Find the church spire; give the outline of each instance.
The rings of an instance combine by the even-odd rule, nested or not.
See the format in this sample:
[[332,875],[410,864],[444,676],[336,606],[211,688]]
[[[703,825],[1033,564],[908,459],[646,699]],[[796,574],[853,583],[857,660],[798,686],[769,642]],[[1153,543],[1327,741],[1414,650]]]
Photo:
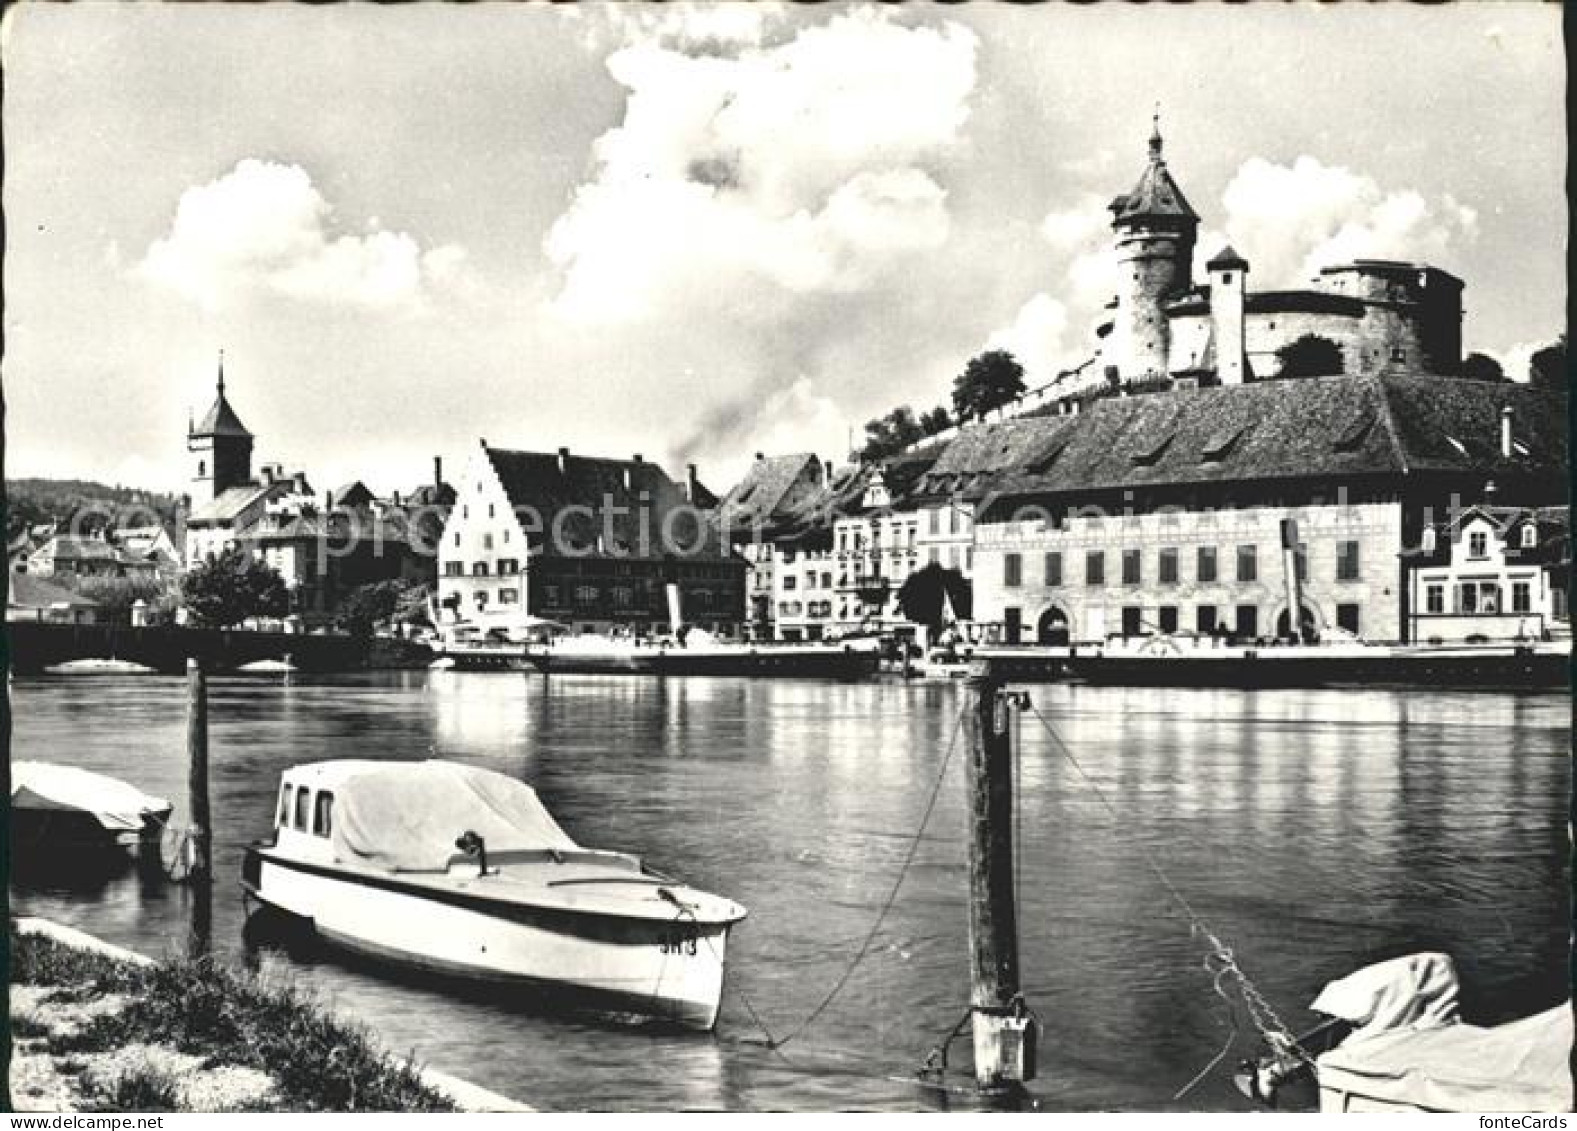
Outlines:
[[224,395],[225,388],[224,367],[224,351],[222,347],[219,351],[218,360],[217,390],[220,397]]

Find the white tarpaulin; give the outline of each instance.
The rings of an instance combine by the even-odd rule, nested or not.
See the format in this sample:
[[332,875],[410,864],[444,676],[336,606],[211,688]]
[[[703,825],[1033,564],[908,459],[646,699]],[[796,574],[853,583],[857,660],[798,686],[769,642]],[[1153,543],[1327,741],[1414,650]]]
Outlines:
[[35,811],[83,812],[93,815],[109,832],[136,831],[143,827],[145,814],[163,815],[171,811],[172,805],[166,800],[148,795],[123,781],[74,767],[27,761],[12,764],[12,811]]
[[1322,1111],[1409,1110],[1464,1112],[1522,1112],[1569,1111],[1574,1097],[1569,1066],[1573,1035],[1571,1002],[1531,1017],[1489,1029],[1461,1023],[1458,1012],[1458,979],[1449,955],[1425,953],[1376,964],[1327,985],[1311,1006],[1312,1010],[1350,1022],[1355,1031],[1336,1048],[1317,1058]]
[[389,763],[355,773],[336,787],[332,838],[338,859],[365,863],[395,871],[443,871],[458,853],[455,840],[467,831],[481,836],[490,855],[513,850],[571,850],[578,847],[556,823],[528,784],[495,772],[437,760],[418,763]]

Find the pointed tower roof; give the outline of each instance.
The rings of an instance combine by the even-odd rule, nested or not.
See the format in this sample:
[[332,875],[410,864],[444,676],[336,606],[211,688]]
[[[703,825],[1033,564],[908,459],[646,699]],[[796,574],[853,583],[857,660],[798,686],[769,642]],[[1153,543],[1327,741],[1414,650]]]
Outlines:
[[1160,131],[1157,111],[1149,144],[1149,158],[1147,166],[1134,190],[1127,194],[1116,197],[1109,206],[1116,224],[1143,218],[1166,218],[1196,223],[1200,220],[1183,195],[1167,169],[1163,156],[1163,141]]
[[1231,269],[1248,270],[1249,264],[1235,250],[1231,245],[1227,245],[1206,264],[1207,270]]
[[241,422],[225,396],[225,384],[223,368],[223,354],[221,350],[219,362],[215,402],[203,419],[189,434],[196,436],[234,436],[251,438],[252,434]]

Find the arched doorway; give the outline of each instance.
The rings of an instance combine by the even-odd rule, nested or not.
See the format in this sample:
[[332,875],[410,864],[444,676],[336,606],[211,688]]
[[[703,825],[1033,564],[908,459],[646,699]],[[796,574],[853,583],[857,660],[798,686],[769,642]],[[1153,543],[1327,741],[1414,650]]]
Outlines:
[[1042,613],[1037,624],[1037,642],[1041,645],[1059,647],[1069,646],[1071,638],[1070,622],[1065,611],[1056,606],[1051,606]]
[[[1318,640],[1320,635],[1320,621],[1317,611],[1311,606],[1306,604],[1301,607],[1300,623],[1301,639],[1305,642],[1313,642]],[[1278,639],[1289,639],[1291,634],[1288,612],[1284,607],[1276,619],[1276,635]]]

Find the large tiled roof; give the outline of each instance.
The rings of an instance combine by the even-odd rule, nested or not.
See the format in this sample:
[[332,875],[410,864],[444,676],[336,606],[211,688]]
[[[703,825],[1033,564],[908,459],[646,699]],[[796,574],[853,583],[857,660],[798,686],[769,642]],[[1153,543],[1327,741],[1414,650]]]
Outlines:
[[[1045,420],[1014,419],[964,427],[948,443],[934,463],[916,482],[912,495],[915,501],[971,495],[989,483],[997,474],[1033,464],[1037,452],[1054,442],[1063,429]],[[1060,424],[1073,418],[1050,418]]]
[[[725,557],[717,533],[699,512],[714,506],[717,498],[700,485],[695,503],[691,503],[684,490],[655,463],[566,455],[564,472],[560,472],[558,454],[506,450],[489,447],[486,454],[513,508],[536,515],[542,532],[526,532],[533,548],[556,552],[546,535],[558,517],[559,528],[577,550],[594,551],[600,536],[606,551],[644,556]],[[662,545],[665,528],[670,537],[669,544]],[[605,543],[610,527],[614,545]],[[570,508],[589,508],[592,514]]]
[[[1567,450],[1565,406],[1530,386],[1421,377],[1329,377],[1274,381],[1098,400],[1074,417],[1033,417],[1054,453],[1034,466],[1023,464],[997,475],[988,487],[997,496],[1109,490],[1150,485],[1247,482],[1369,476],[1400,476],[1425,472],[1557,477],[1564,484]],[[1501,407],[1513,407],[1514,435],[1521,448],[1508,461],[1499,454]]]
[[287,493],[291,485],[287,482],[277,482],[273,484],[248,483],[229,488],[213,498],[194,506],[188,517],[188,524],[217,523],[230,523],[247,508],[266,495]]
[[820,482],[819,459],[812,453],[795,453],[770,457],[762,456],[754,460],[746,474],[723,498],[720,505],[729,511],[734,521],[755,524],[787,519],[807,500],[790,494],[797,485]]
[[77,560],[96,561],[114,561],[118,556],[115,547],[98,538],[67,536],[57,536],[44,545],[38,552],[47,553],[57,561]]

